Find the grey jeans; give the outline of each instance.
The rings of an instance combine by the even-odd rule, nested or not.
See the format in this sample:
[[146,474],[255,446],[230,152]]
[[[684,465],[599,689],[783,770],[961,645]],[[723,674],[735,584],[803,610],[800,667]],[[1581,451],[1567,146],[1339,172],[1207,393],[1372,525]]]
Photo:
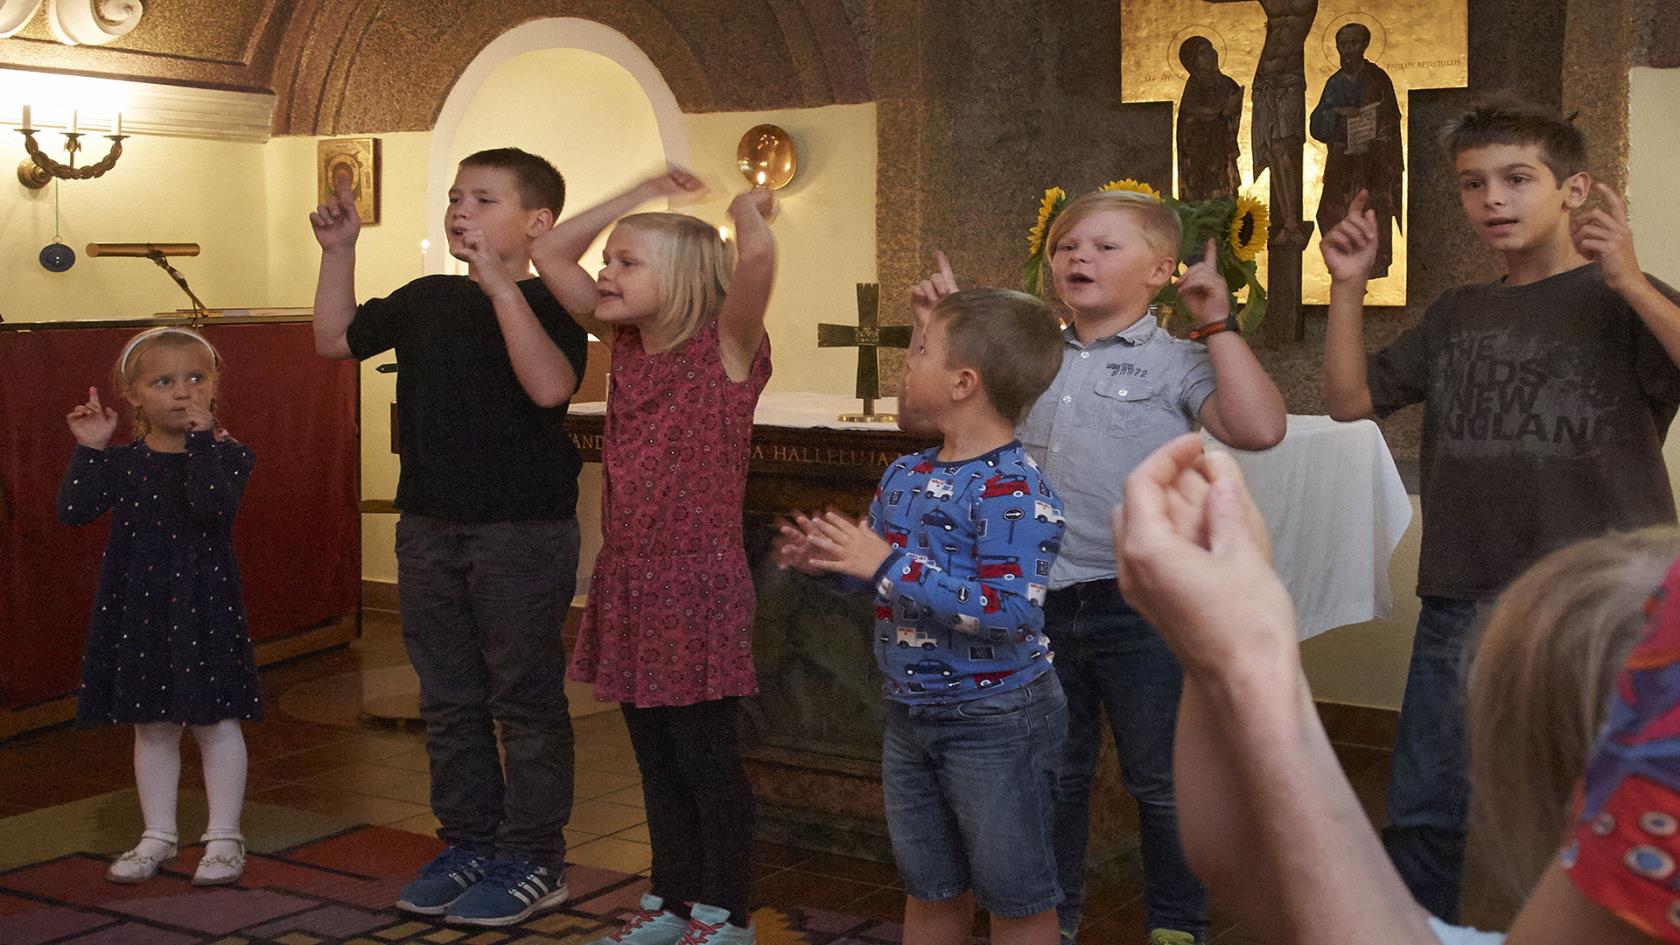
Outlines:
[[[421,685],[420,710],[425,723],[431,782],[431,804],[443,841],[484,854],[521,859],[558,868],[565,862],[564,828],[570,817],[573,795],[573,735],[564,687],[565,655],[560,633],[575,586],[580,536],[576,520],[465,524],[405,513],[397,525],[399,603],[404,643]],[[497,725],[506,769],[498,758]]]

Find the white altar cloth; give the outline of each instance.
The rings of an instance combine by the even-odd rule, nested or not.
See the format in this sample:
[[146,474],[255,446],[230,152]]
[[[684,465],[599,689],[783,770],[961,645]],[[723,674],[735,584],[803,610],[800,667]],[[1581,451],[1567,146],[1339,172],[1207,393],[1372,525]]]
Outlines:
[[[1236,459],[1271,535],[1274,564],[1294,600],[1301,640],[1334,628],[1390,615],[1393,595],[1388,576],[1389,559],[1412,518],[1411,504],[1379,427],[1369,419],[1342,424],[1325,416],[1290,415],[1285,439],[1275,448],[1261,452],[1229,451]],[[1204,439],[1216,448],[1226,449],[1203,433]]]
[[[1295,603],[1300,637],[1304,640],[1334,628],[1389,615],[1393,603],[1388,573],[1389,559],[1412,518],[1411,504],[1379,428],[1369,420],[1341,423],[1324,416],[1290,415],[1285,439],[1275,448],[1262,452],[1230,451],[1237,460],[1270,532],[1275,565]],[[861,400],[840,395],[799,392],[765,392],[755,411],[755,424],[762,426],[856,430],[891,430],[892,424],[840,423],[838,413],[861,410]],[[578,415],[604,414],[604,402],[572,404],[570,411]],[[876,412],[891,413],[897,408],[894,397],[876,400]],[[1226,448],[1204,433],[1204,439],[1215,448]]]

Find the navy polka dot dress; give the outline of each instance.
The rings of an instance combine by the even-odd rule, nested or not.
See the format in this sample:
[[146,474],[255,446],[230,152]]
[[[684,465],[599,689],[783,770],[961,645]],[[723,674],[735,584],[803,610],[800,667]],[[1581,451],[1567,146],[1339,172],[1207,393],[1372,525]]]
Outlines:
[[110,509],[111,527],[94,602],[78,700],[78,723],[85,725],[167,722],[198,725],[229,719],[261,719],[261,703],[232,541],[231,524],[254,461],[250,449],[232,441],[216,442],[211,432],[189,433],[186,453],[159,453],[138,442],[98,451],[78,445],[60,488],[57,514],[65,524],[89,524]]

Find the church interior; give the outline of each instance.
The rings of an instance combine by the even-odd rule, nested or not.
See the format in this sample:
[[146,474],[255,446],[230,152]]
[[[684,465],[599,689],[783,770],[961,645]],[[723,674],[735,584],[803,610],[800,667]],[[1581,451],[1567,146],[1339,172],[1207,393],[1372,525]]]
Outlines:
[[[878,284],[882,326],[910,323],[909,290],[946,251],[963,285],[1017,287],[1030,228],[1046,187],[1080,193],[1121,178],[1173,189],[1179,40],[1217,15],[1225,72],[1247,87],[1266,24],[1262,4],[1193,0],[922,2],[911,0],[216,0],[0,0],[0,141],[24,166],[0,176],[0,562],[0,943],[580,943],[607,932],[644,889],[652,858],[637,765],[616,707],[572,691],[577,797],[566,833],[574,905],[513,929],[466,932],[390,910],[399,882],[436,850],[423,729],[397,617],[395,363],[389,353],[359,364],[317,362],[307,336],[320,253],[308,226],[336,160],[351,160],[363,222],[355,284],[358,300],[382,295],[421,275],[466,273],[447,252],[441,214],[457,161],[478,149],[514,146],[548,157],[565,176],[567,211],[592,205],[670,163],[691,169],[708,188],[671,208],[723,224],[749,129],[773,124],[795,144],[798,162],[771,221],[781,260],[766,322],[777,365],[768,392],[855,409],[859,350],[818,346],[819,325],[857,325],[859,284]],[[227,352],[227,427],[264,431],[239,528],[266,719],[247,725],[246,881],[203,894],[172,873],[162,894],[99,889],[98,875],[140,829],[127,729],[74,727],[76,672],[102,537],[64,534],[50,506],[72,444],[60,418],[108,375],[123,338],[161,318],[202,327]],[[1333,70],[1337,23],[1377,23],[1369,55],[1396,78],[1406,138],[1403,216],[1393,277],[1373,285],[1365,341],[1375,348],[1413,324],[1442,289],[1499,275],[1498,260],[1463,223],[1451,164],[1435,132],[1481,96],[1503,91],[1574,118],[1591,143],[1591,174],[1626,196],[1641,264],[1651,275],[1680,285],[1680,192],[1667,177],[1680,137],[1680,3],[1675,0],[1323,0],[1306,46],[1309,109]],[[880,827],[873,682],[849,677],[863,650],[832,642],[865,616],[810,612],[786,586],[761,594],[760,619],[823,629],[761,639],[760,664],[784,676],[748,720],[766,739],[747,758],[765,812],[754,849],[752,894],[760,942],[895,943],[905,894]],[[1374,560],[1375,605],[1352,620],[1329,619],[1302,643],[1302,663],[1343,767],[1377,825],[1419,604],[1418,412],[1385,418],[1371,449],[1393,457],[1397,484]],[[764,481],[749,486],[749,522],[762,529],[775,511],[831,503],[858,510],[887,458],[918,447],[896,433],[766,440]],[[1137,941],[1144,906],[1135,817],[1105,759],[1081,944]],[[1256,329],[1255,348],[1295,417],[1318,417],[1325,297],[1309,270],[1299,304]],[[574,409],[574,434],[585,457],[578,506],[583,548],[570,642],[600,539],[599,422]],[[30,183],[25,140],[66,172],[118,155],[100,174]],[[1262,940],[1215,897],[1208,941],[1241,945]],[[1465,919],[1492,928],[1510,916],[1468,876]],[[590,373],[573,405],[602,399],[607,348],[592,343]],[[182,823],[205,816],[191,748],[182,785]],[[157,258],[89,244],[196,244],[196,252]],[[879,393],[895,391],[903,355],[882,345]],[[1309,222],[1325,146],[1307,137]],[[55,10],[83,6],[79,29],[108,33],[72,41]],[[1241,181],[1254,185],[1245,124]]]

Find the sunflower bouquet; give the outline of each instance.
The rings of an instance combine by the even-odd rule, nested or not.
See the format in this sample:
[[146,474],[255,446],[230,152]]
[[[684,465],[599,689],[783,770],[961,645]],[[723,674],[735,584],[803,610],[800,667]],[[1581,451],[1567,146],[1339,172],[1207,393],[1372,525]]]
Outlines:
[[[1265,247],[1269,213],[1263,202],[1249,195],[1188,202],[1164,196],[1148,184],[1129,179],[1108,182],[1100,190],[1126,190],[1145,194],[1162,202],[1178,217],[1182,234],[1176,257],[1181,264],[1202,255],[1210,238],[1218,245],[1217,265],[1232,295],[1232,308],[1245,335],[1261,324],[1266,312],[1266,295],[1257,273],[1256,257]],[[1046,245],[1050,226],[1069,200],[1063,188],[1052,186],[1043,193],[1035,223],[1029,231],[1029,256],[1022,268],[1022,288],[1035,296],[1044,294],[1051,249]],[[1180,310],[1175,284],[1169,282],[1152,301],[1169,312]]]

